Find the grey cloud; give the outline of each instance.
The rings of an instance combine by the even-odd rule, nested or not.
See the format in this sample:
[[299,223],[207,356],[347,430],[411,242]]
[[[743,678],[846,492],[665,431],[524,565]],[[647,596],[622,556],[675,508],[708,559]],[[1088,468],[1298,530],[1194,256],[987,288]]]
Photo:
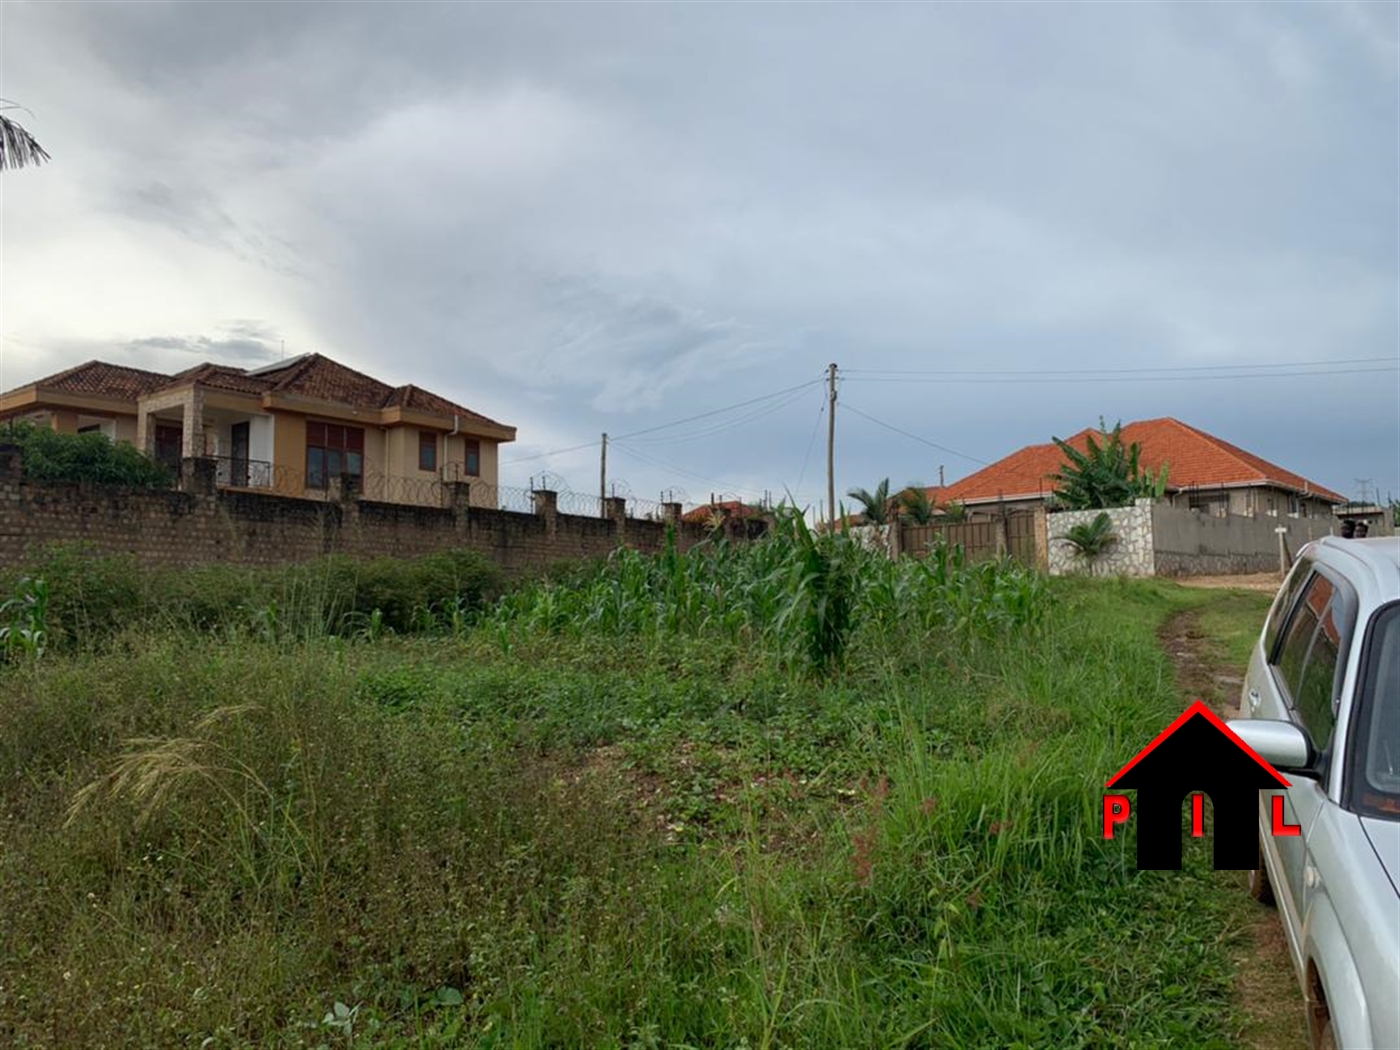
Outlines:
[[[7,37],[59,41],[71,57],[53,94],[71,111],[73,159],[42,174],[122,219],[161,228],[250,264],[247,280],[216,295],[218,313],[278,317],[289,302],[318,348],[396,382],[421,382],[521,427],[522,443],[574,444],[616,424],[638,427],[806,380],[834,358],[847,368],[1114,367],[1392,355],[1398,344],[1395,11],[1388,5],[425,5],[51,4],[7,8]],[[1262,386],[1167,384],[984,388],[852,383],[852,405],[985,459],[1097,420],[1174,414],[1340,488],[1354,469],[1400,487],[1400,409],[1392,376]],[[690,472],[761,490],[797,480],[817,406],[815,399],[657,458]],[[936,475],[936,452],[843,417],[840,485]],[[135,341],[132,353],[252,353],[266,334],[215,330],[210,335]],[[41,78],[7,42],[7,79],[36,85],[24,103],[45,109]],[[110,89],[107,136],[81,103]],[[666,481],[666,469],[636,463],[635,486]],[[1279,402],[1306,405],[1278,423]]]

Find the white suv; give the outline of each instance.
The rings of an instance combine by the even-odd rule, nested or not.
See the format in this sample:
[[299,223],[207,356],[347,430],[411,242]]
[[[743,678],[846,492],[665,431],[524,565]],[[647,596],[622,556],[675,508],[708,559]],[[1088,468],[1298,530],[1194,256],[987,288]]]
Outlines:
[[[1400,735],[1400,538],[1353,540],[1325,538],[1304,547],[1273,604],[1248,670],[1238,719],[1230,727],[1292,782],[1287,792],[1261,791],[1259,867],[1250,876],[1251,893],[1263,902],[1276,901],[1307,1006],[1310,1037],[1315,1047],[1400,1047]],[[1299,836],[1272,835],[1272,798],[1284,795],[1283,823],[1301,826]]]

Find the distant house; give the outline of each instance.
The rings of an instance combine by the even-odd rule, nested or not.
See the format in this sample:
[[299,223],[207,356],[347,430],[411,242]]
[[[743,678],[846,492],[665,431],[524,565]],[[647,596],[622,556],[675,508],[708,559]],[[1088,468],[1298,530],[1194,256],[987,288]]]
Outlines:
[[[1227,514],[1331,518],[1333,505],[1343,502],[1343,497],[1332,490],[1181,421],[1170,417],[1124,424],[1120,435],[1124,444],[1139,443],[1142,468],[1155,471],[1169,464],[1167,500],[1171,503],[1222,517]],[[1000,509],[1028,509],[1048,502],[1056,486],[1053,476],[1063,467],[1064,455],[1054,442],[1028,446],[952,484],[929,489],[930,498],[940,506],[958,502],[973,512]],[[1067,440],[1070,445],[1083,451],[1095,429],[1085,429]]]
[[226,487],[270,489],[295,496],[324,497],[334,479],[348,474],[368,497],[410,503],[434,502],[430,482],[459,480],[493,486],[498,482],[498,446],[515,439],[515,429],[414,385],[392,386],[314,352],[253,370],[209,363],[169,375],[95,360],[0,394],[0,421],[25,420],[68,433],[99,432],[114,440],[129,441],[177,469],[182,458],[213,457],[219,484]]
[[746,519],[766,514],[763,508],[736,500],[722,500],[698,506],[684,514],[682,518],[684,522],[704,524],[715,520]]

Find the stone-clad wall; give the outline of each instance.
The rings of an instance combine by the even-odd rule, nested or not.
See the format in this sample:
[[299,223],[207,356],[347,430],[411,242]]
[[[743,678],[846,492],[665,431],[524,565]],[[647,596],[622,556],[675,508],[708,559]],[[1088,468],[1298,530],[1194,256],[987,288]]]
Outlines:
[[[475,549],[491,557],[509,573],[520,574],[563,560],[605,556],[622,545],[648,552],[660,550],[665,542],[666,523],[626,518],[624,500],[611,501],[609,519],[558,514],[553,493],[538,493],[536,514],[469,506],[468,486],[458,486],[450,509],[356,500],[320,501],[246,491],[215,490],[211,474],[190,491],[167,491],[25,480],[15,453],[0,451],[0,567],[22,566],[43,547],[53,543],[87,543],[102,551],[131,554],[146,566],[221,563],[272,565],[304,561],[326,554],[411,557],[454,548]],[[677,545],[686,550],[709,534],[706,526],[675,521]],[[735,538],[743,537],[742,523],[736,523]]]
[[[1048,551],[1049,570],[1052,576],[1078,573],[1099,576],[1151,576],[1154,572],[1152,525],[1152,500],[1144,499],[1131,506],[1101,510],[1065,511],[1047,515]],[[1091,560],[1082,559],[1064,537],[1075,525],[1092,523],[1101,512],[1109,515],[1115,540],[1104,553]]]
[[1106,552],[1090,562],[1077,556],[1072,546],[1062,538],[1076,524],[1093,522],[1100,510],[1061,512],[1047,515],[1050,573],[1054,575],[1072,574],[1147,576],[1223,575],[1279,571],[1281,563],[1280,534],[1283,538],[1282,560],[1291,560],[1308,541],[1337,532],[1337,520],[1332,517],[1293,518],[1264,515],[1216,515],[1144,499],[1129,507],[1108,509],[1116,541]]

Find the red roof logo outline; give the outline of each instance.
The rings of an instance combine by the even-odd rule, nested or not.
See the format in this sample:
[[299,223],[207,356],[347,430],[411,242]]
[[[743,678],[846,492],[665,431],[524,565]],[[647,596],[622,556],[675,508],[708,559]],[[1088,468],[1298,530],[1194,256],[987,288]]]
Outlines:
[[1222,733],[1256,763],[1266,771],[1284,788],[1290,787],[1291,783],[1234,732],[1200,700],[1196,701],[1106,782],[1106,787],[1111,787],[1130,770],[1170,737],[1182,726],[1198,714],[1204,716],[1211,725]]

